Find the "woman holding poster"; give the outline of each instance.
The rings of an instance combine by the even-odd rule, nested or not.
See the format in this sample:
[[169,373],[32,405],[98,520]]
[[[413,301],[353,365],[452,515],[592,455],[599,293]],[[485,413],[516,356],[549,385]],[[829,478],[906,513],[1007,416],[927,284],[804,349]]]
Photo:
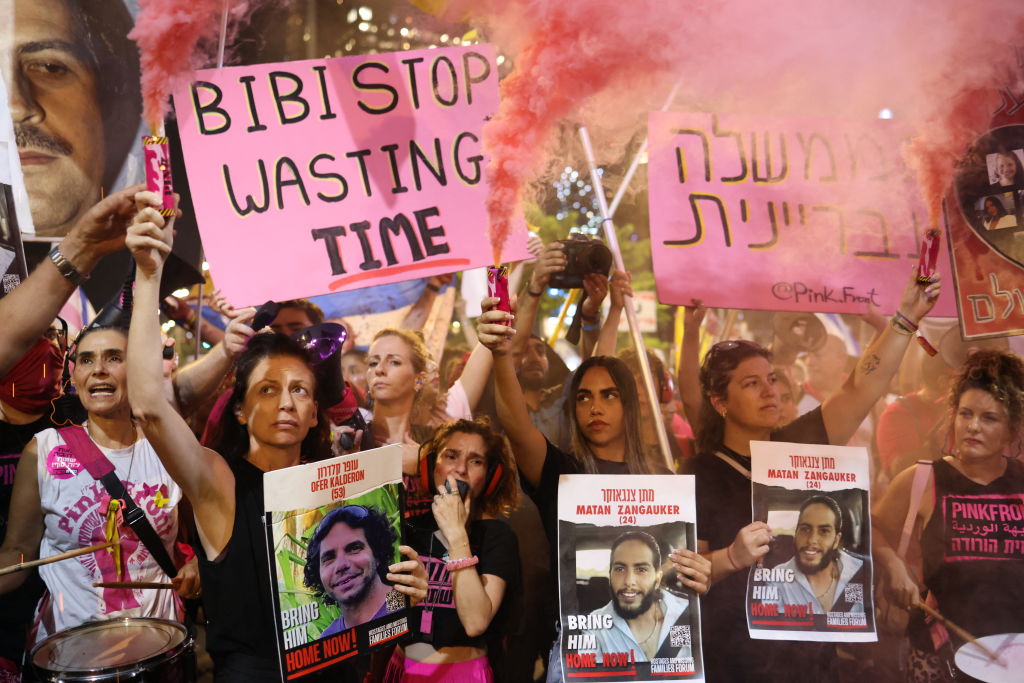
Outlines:
[[432,440],[422,446],[421,477],[423,486],[437,492],[432,502],[432,514],[409,519],[410,540],[429,570],[428,597],[421,603],[419,635],[413,641],[397,648],[385,674],[385,683],[428,681],[435,683],[491,682],[494,678],[487,656],[487,643],[503,623],[505,596],[519,593],[519,561],[517,539],[510,526],[498,517],[515,507],[518,495],[515,466],[505,439],[494,431],[486,421],[459,420],[441,426]]
[[841,390],[819,407],[778,430],[780,396],[770,352],[752,341],[734,340],[719,342],[708,351],[700,370],[702,405],[696,430],[698,453],[691,468],[696,480],[699,550],[711,560],[713,590],[704,598],[705,665],[709,681],[777,680],[782,681],[825,681],[835,679],[835,649],[830,644],[754,641],[747,635],[745,606],[747,569],[770,550],[771,530],[765,522],[751,522],[750,441],[779,441],[841,445],[847,442],[878,399],[884,395],[911,339],[905,325],[917,325],[932,307],[939,294],[938,279],[919,285],[914,271],[905,287],[898,313],[888,327],[872,341]]
[[[550,544],[558,548],[558,515],[559,481],[562,474],[670,474],[661,464],[647,459],[640,430],[640,399],[632,373],[624,362],[611,356],[593,356],[582,363],[571,376],[568,395],[571,399],[570,430],[573,448],[570,454],[557,448],[532,424],[510,354],[511,340],[517,331],[507,324],[514,316],[496,308],[498,298],[485,298],[482,303],[483,313],[478,320],[477,331],[480,342],[492,350],[494,357],[496,404],[499,419],[512,445],[524,489],[536,504]],[[667,555],[684,587],[701,595],[708,591],[710,562],[688,548],[678,548]],[[551,552],[551,575],[554,580],[559,576],[558,553]],[[548,678],[552,679],[559,658],[553,656]],[[558,652],[557,640],[554,653]]]
[[[234,388],[222,421],[221,454],[201,446],[181,416],[168,403],[162,391],[161,347],[158,314],[160,280],[172,238],[172,221],[166,222],[157,209],[162,202],[158,194],[145,192],[135,195],[139,211],[126,239],[137,264],[134,310],[129,338],[128,382],[133,412],[169,473],[192,501],[200,540],[199,550],[204,606],[208,618],[207,645],[214,660],[216,681],[280,681],[275,624],[263,516],[263,473],[317,459],[325,442],[315,428],[326,423],[319,415],[314,374],[303,347],[286,337],[275,333],[256,335],[239,359]],[[414,550],[402,545],[401,551],[412,559],[391,566],[386,576],[396,589],[417,600],[426,594],[425,572]],[[345,671],[332,670],[332,680],[344,680]]]
[[[1024,464],[1007,454],[1016,452],[1024,419],[1024,364],[1015,354],[987,349],[968,356],[952,388],[948,405],[952,414],[952,452],[930,463],[911,467],[896,476],[872,515],[876,528],[876,555],[885,572],[884,585],[896,604],[910,608],[925,602],[975,637],[1024,633],[1024,490]],[[918,669],[938,667],[965,643],[955,632],[947,633],[939,624],[926,624],[922,612],[912,613],[909,634],[915,655],[910,663]],[[915,579],[901,555],[911,540],[921,548],[923,579]],[[967,662],[982,667],[993,665],[981,652],[968,653]],[[911,510],[915,480],[923,483],[915,510]],[[902,531],[905,519],[915,522],[912,532]],[[956,665],[964,667],[964,659],[957,655]],[[981,677],[977,670],[967,672]]]

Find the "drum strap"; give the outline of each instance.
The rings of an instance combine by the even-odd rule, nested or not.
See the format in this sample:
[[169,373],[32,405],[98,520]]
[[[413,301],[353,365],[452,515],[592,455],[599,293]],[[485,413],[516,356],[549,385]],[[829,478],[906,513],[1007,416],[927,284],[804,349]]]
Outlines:
[[130,496],[123,483],[114,472],[114,466],[91,439],[85,429],[80,426],[60,428],[58,432],[70,449],[75,457],[90,474],[103,485],[111,497],[123,501],[124,507],[123,518],[149,551],[164,572],[172,579],[177,575],[177,570],[163,543],[143,511]]

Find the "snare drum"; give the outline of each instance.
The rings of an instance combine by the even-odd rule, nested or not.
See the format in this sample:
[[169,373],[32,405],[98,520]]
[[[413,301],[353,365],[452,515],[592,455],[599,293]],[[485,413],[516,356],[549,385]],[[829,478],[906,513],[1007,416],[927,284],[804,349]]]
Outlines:
[[122,618],[105,621],[92,622],[52,635],[33,648],[31,660],[41,680],[53,683],[123,681],[155,683],[190,683],[195,680],[195,660],[192,637],[182,624],[157,618]]
[[1022,680],[1024,668],[1024,634],[1010,633],[1009,634],[991,635],[979,638],[978,642],[982,644],[991,652],[997,656],[999,661],[994,661],[982,650],[972,643],[966,643],[957,650],[955,660],[957,668],[972,679],[989,683],[1017,683]]

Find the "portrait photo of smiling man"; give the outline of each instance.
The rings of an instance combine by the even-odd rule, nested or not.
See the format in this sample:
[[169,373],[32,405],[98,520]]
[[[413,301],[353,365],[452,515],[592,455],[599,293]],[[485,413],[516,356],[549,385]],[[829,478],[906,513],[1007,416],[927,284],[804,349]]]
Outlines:
[[771,582],[778,590],[779,602],[783,605],[812,604],[815,615],[831,612],[864,612],[863,590],[847,591],[848,586],[858,585],[862,588],[866,572],[864,560],[843,549],[843,515],[840,507],[834,498],[826,495],[812,495],[802,503],[794,535],[795,555],[779,567],[793,577],[791,581]]
[[389,567],[393,560],[396,537],[386,516],[374,508],[357,505],[346,505],[332,511],[320,522],[309,543],[304,574],[305,587],[312,589],[326,604],[337,604],[341,609],[341,615],[322,632],[320,637],[326,637],[389,614],[387,595],[392,590],[384,580]]
[[643,531],[635,530],[620,534],[612,543],[609,565],[608,584],[611,599],[607,604],[591,613],[592,617],[604,618],[611,627],[583,631],[585,635],[594,637],[595,653],[632,653],[632,661],[645,662],[656,658],[665,659],[688,658],[692,656],[690,644],[674,645],[668,637],[675,627],[689,624],[688,600],[662,588],[663,571],[661,550],[658,542],[653,536]]
[[0,17],[10,25],[0,33],[0,71],[7,86],[14,131],[36,234],[41,237],[62,237],[80,217],[105,194],[111,191],[137,136],[141,114],[138,50],[128,36],[134,21],[122,0],[0,0]]

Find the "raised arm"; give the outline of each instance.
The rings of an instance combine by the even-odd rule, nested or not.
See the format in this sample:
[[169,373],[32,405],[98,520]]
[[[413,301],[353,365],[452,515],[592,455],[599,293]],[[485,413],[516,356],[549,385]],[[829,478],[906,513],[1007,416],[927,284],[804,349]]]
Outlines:
[[584,288],[586,296],[581,305],[578,314],[581,318],[581,336],[579,344],[581,357],[585,360],[595,354],[595,350],[602,330],[601,323],[601,306],[609,291],[609,279],[600,274],[591,273],[584,276]]
[[111,194],[92,207],[76,224],[58,246],[65,266],[67,275],[63,274],[49,257],[43,260],[24,282],[0,300],[0,318],[3,322],[3,331],[0,335],[0,376],[4,375],[45,332],[77,286],[68,276],[87,276],[104,256],[123,248],[126,228],[135,210],[132,198],[143,186],[139,185]]
[[560,242],[553,242],[544,246],[538,257],[530,278],[522,295],[518,297],[518,306],[516,312],[515,326],[516,334],[512,342],[514,351],[521,352],[535,325],[541,299],[550,282],[551,275],[564,269],[567,262]]
[[[896,322],[886,326],[880,334],[876,335],[861,357],[856,367],[840,390],[825,401],[822,407],[822,415],[831,444],[846,444],[879,399],[883,397],[901,362],[911,337],[910,333],[898,328]],[[937,275],[927,286],[916,282],[916,265],[904,290],[898,312],[915,328],[933,306],[939,294],[940,284]]]
[[454,277],[450,274],[429,277],[419,298],[410,308],[400,326],[403,329],[421,330],[426,323],[441,287],[450,283]]
[[699,376],[700,370],[700,328],[706,314],[702,301],[693,299],[690,306],[684,306],[684,326],[681,350],[681,356],[677,379],[685,419],[691,425],[697,425],[702,403],[702,399]]
[[137,264],[136,286],[127,357],[128,390],[133,413],[170,475],[181,487],[193,505],[200,538],[208,557],[217,557],[230,540],[235,510],[234,477],[225,460],[216,453],[201,446],[183,419],[166,399],[162,389],[161,346],[158,312],[160,281],[166,256],[170,253],[174,221],[166,222],[154,208],[160,201],[156,193],[140,192],[136,197],[141,210],[129,230],[127,243]]
[[512,337],[519,333],[501,322],[510,318],[509,314],[493,308],[499,301],[495,298],[485,298],[483,302],[484,313],[478,318],[477,331],[480,343],[490,349],[494,358],[495,394],[498,419],[508,438],[519,470],[533,486],[539,485],[544,463],[547,455],[547,443],[542,433],[532,424],[513,364],[511,353]]
[[614,271],[609,284],[610,305],[608,314],[600,330],[593,355],[604,355],[611,356],[615,355],[617,350],[618,330],[625,304],[625,296],[632,296],[631,275],[622,271]]
[[255,315],[255,308],[248,308],[234,311],[224,334],[224,339],[213,347],[206,355],[178,370],[173,377],[174,393],[181,415],[188,415],[195,409],[198,403],[217,390],[223,379],[230,371],[239,355],[245,350],[248,340],[255,333],[247,324]]
[[[3,544],[0,548],[0,568],[38,559],[41,539],[44,531],[44,524],[37,475],[37,444],[34,438],[25,448],[18,463],[10,506],[10,514]],[[0,595],[18,589],[23,583],[30,572],[20,571],[0,577]]]

